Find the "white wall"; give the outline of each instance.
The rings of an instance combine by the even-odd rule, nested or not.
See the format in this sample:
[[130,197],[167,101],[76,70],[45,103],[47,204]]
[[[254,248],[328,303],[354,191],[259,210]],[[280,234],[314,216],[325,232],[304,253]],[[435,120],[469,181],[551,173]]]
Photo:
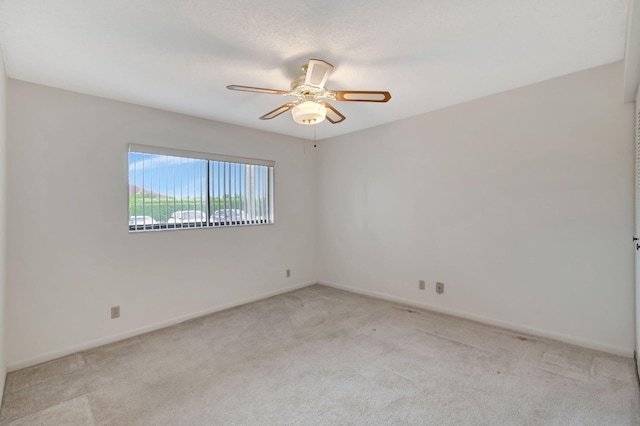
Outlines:
[[5,352],[6,352],[5,339],[6,328],[5,301],[6,273],[6,224],[5,220],[6,184],[6,161],[5,157],[6,153],[6,88],[7,80],[2,52],[0,52],[0,403],[2,400],[6,375]]
[[[615,63],[326,141],[319,144],[318,195],[319,274],[322,282],[410,303],[629,356],[634,348],[633,235],[634,130],[633,104],[622,104],[622,63]],[[435,281],[445,282],[445,294],[435,295]],[[418,291],[418,279],[427,279],[428,291]]]
[[[315,152],[309,141],[204,120],[17,81],[8,80],[8,221],[8,305],[7,365],[12,370],[203,313],[316,281]],[[276,225],[130,234],[128,230],[127,143],[148,144],[270,160],[275,160],[275,195]],[[110,320],[110,306],[121,305],[121,319]],[[285,269],[292,269],[292,278],[285,278]]]

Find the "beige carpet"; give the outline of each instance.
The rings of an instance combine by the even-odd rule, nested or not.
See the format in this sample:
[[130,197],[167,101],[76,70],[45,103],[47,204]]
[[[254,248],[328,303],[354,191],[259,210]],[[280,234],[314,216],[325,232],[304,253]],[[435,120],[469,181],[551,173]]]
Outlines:
[[263,425],[372,424],[461,425],[640,425],[640,398],[633,360],[504,330],[316,285],[184,323],[176,326],[9,374],[0,419],[0,425]]

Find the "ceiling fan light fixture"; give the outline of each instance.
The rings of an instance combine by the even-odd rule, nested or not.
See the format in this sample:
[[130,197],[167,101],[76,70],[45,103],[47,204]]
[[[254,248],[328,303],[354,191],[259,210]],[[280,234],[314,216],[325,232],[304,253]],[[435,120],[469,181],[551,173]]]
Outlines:
[[306,101],[297,105],[291,110],[294,121],[299,124],[308,125],[318,124],[324,120],[326,116],[326,107],[318,102],[312,101]]
[[285,112],[291,110],[293,120],[297,123],[303,125],[314,125],[326,120],[332,124],[342,123],[347,118],[327,101],[370,102],[388,102],[391,98],[391,94],[386,91],[354,91],[350,90],[330,91],[326,88],[326,82],[334,67],[328,62],[317,59],[310,59],[307,65],[302,66],[303,75],[292,80],[289,91],[250,86],[228,85],[227,89],[247,92],[293,96],[298,99],[292,102],[288,102],[260,117],[261,120],[270,120],[281,115]]

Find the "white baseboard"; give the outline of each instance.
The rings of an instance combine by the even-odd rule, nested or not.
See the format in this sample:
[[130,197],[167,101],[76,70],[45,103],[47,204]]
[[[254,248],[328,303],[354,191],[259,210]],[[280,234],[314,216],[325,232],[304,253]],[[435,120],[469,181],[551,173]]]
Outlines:
[[[634,358],[634,351],[577,337],[501,320],[420,302],[383,293],[322,281],[315,281],[290,286],[249,298],[199,311],[189,314],[130,330],[126,332],[104,337],[43,354],[28,359],[10,363],[6,367],[8,372],[15,371],[65,356],[146,333],[171,326],[182,322],[274,296],[312,285],[316,283],[351,292],[442,313],[483,323],[514,331],[552,339],[588,348],[631,358]],[[1,377],[0,382],[4,382]]]
[[634,350],[610,345],[582,338],[528,326],[520,324],[496,319],[484,316],[442,307],[394,296],[388,294],[356,288],[324,281],[320,281],[317,283],[347,291],[416,307],[475,321],[486,324],[514,331],[556,340],[596,350],[630,358],[634,358]]
[[286,287],[259,295],[234,302],[217,306],[185,315],[137,328],[121,333],[100,338],[88,341],[59,350],[53,351],[23,360],[7,364],[7,371],[10,372],[29,367],[58,358],[93,348],[164,328],[186,321],[203,316],[260,300],[316,284],[316,281]]

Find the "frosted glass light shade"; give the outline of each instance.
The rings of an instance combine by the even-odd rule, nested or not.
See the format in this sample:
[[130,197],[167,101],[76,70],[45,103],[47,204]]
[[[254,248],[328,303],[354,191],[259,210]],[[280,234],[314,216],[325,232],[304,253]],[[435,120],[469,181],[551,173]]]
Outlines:
[[291,110],[294,121],[299,124],[308,125],[316,124],[322,122],[326,116],[326,107],[319,103],[312,101],[306,101],[299,104]]

